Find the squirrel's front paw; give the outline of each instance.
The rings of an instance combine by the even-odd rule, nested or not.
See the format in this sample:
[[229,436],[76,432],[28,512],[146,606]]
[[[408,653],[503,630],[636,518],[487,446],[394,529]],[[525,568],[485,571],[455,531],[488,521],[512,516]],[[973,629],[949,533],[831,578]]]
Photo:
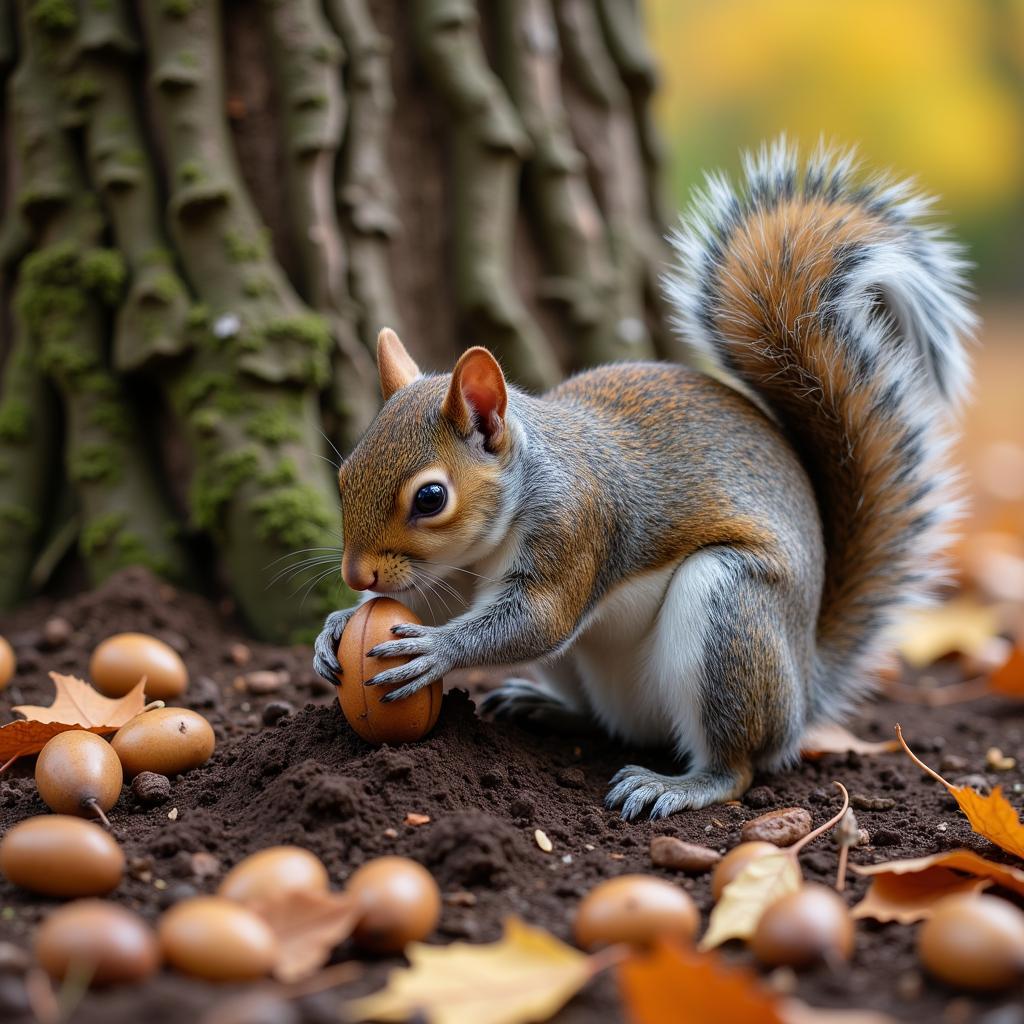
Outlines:
[[408,624],[393,626],[392,631],[399,639],[387,641],[377,645],[368,652],[369,656],[383,658],[398,657],[410,659],[404,664],[384,671],[365,682],[366,686],[382,686],[404,684],[381,698],[382,702],[390,702],[400,700],[439,679],[456,667],[446,649],[442,627]]
[[314,652],[313,665],[316,672],[328,682],[338,685],[342,670],[337,658],[337,649],[344,629],[356,610],[355,608],[347,608],[330,613],[325,620],[324,627],[314,643]]

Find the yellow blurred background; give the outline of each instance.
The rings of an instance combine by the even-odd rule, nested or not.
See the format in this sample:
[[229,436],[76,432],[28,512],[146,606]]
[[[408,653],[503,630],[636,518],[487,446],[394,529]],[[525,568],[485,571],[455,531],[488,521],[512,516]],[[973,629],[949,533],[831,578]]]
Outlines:
[[972,498],[969,538],[998,535],[1019,553],[1024,573],[1024,234],[1024,0],[642,0],[661,76],[656,112],[666,144],[671,200],[680,208],[708,169],[722,168],[736,177],[740,152],[784,131],[807,151],[821,139],[857,147],[867,165],[917,179],[923,189],[940,197],[936,210],[969,249],[983,322],[976,354],[976,396],[966,415],[963,450]]

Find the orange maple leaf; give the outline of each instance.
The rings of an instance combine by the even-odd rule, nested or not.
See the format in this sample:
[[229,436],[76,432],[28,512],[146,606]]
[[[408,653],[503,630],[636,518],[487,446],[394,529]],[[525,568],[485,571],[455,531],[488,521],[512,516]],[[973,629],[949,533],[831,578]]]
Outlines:
[[954,798],[969,821],[973,830],[1005,851],[1024,859],[1024,827],[1015,810],[1003,794],[1000,786],[996,786],[989,795],[982,795],[970,787],[953,785],[919,759],[911,750],[904,740],[900,726],[896,724],[896,735],[908,756],[924,771],[943,785]]
[[779,1000],[759,986],[756,976],[749,970],[728,966],[714,953],[697,953],[667,941],[661,941],[649,955],[630,958],[617,968],[620,989],[629,1024],[720,1024],[723,1020],[733,1024],[785,1024]]
[[14,721],[0,728],[0,772],[19,757],[37,753],[55,734],[72,729],[82,729],[101,735],[116,732],[122,725],[142,712],[146,706],[144,693],[145,679],[141,680],[129,693],[120,698],[107,698],[81,679],[50,672],[57,693],[50,706],[16,705],[13,710],[25,716],[25,720]]
[[1024,648],[1016,646],[1012,651],[1007,661],[994,671],[989,680],[989,689],[993,692],[1003,695],[1024,699]]

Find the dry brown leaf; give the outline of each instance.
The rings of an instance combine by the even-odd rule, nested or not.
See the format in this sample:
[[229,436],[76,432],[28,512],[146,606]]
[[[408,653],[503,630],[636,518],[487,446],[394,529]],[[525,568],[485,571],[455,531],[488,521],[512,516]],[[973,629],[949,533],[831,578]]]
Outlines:
[[120,698],[107,698],[81,679],[50,672],[56,691],[54,700],[50,706],[23,705],[13,707],[14,711],[24,715],[26,720],[12,722],[0,728],[0,762],[4,767],[19,757],[37,753],[55,734],[72,729],[83,729],[101,735],[115,732],[128,721],[142,712],[146,705],[144,693],[145,680],[141,680],[129,693]]
[[294,983],[310,976],[326,963],[335,947],[350,935],[358,919],[358,912],[351,897],[342,893],[328,893],[308,891],[292,891],[255,904],[251,908],[266,920],[278,938],[279,954],[273,973],[280,982]]
[[957,653],[976,657],[983,655],[989,642],[998,635],[1000,628],[999,614],[995,608],[981,604],[977,599],[965,596],[934,607],[923,609],[908,617],[898,630],[896,644],[907,663],[917,668],[923,668],[947,655]]
[[589,957],[543,930],[511,917],[506,921],[504,935],[499,941],[487,944],[453,943],[444,947],[412,942],[404,952],[411,966],[393,970],[384,989],[372,995],[346,1004],[342,1014],[344,1020],[395,1022],[418,1018],[432,1024],[522,1024],[550,1019],[593,975],[623,958],[627,953],[617,946]]
[[997,694],[1024,699],[1024,649],[1016,645],[1007,661],[993,672],[989,679],[989,689]]
[[864,898],[852,910],[853,919],[871,919],[883,922],[913,923],[930,917],[935,903],[949,895],[975,893],[992,885],[990,879],[962,875],[942,866],[930,866],[909,874],[881,873],[875,877]]
[[854,866],[856,873],[872,878],[872,886],[864,900],[854,911],[854,917],[876,916],[858,908],[867,904],[875,888],[881,886],[881,895],[885,897],[910,876],[929,873],[938,868],[960,872],[979,879],[983,879],[1024,896],[1024,870],[993,862],[969,850],[961,849],[924,857],[893,861],[867,866]]
[[860,739],[841,726],[833,724],[828,724],[811,728],[804,736],[801,745],[802,756],[811,760],[826,754],[835,753],[848,753],[852,752],[868,756],[900,750],[899,742],[894,739],[882,741],[869,741]]
[[619,966],[617,973],[627,1020],[632,1024],[734,1024],[784,1024],[780,1000],[760,986],[755,975],[748,970],[727,965],[715,954],[695,952],[662,940],[648,956],[630,958]]
[[710,950],[732,939],[749,939],[753,934],[764,910],[783,896],[800,888],[802,877],[796,858],[787,850],[751,861],[723,891],[711,914],[708,927],[698,947],[702,951]]
[[921,769],[946,787],[968,819],[973,830],[1002,849],[1020,858],[1024,858],[1024,827],[1015,810],[1003,794],[1000,786],[995,786],[990,795],[983,795],[968,786],[954,786],[914,755],[902,736],[901,728],[897,723],[896,733],[900,743],[907,754]]

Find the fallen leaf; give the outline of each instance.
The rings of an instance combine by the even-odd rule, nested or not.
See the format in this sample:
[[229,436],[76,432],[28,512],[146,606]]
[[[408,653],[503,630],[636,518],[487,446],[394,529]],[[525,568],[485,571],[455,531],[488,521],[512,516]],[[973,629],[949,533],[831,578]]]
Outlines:
[[82,729],[101,735],[115,732],[128,721],[142,712],[146,705],[144,690],[145,680],[141,680],[129,693],[120,698],[105,697],[84,681],[75,677],[50,672],[56,691],[52,704],[48,706],[16,705],[13,710],[25,716],[25,720],[14,721],[0,728],[0,762],[4,767],[19,757],[37,753],[55,734],[72,729]]
[[871,919],[883,922],[913,923],[930,917],[935,903],[949,895],[976,893],[993,884],[989,879],[962,875],[942,866],[930,866],[910,874],[882,873],[875,877],[864,898],[852,910],[853,919]]
[[888,862],[867,866],[854,866],[854,872],[872,879],[872,884],[864,900],[854,908],[853,917],[874,917],[879,920],[900,919],[875,917],[874,904],[869,903],[876,888],[880,890],[876,900],[895,898],[896,902],[903,899],[896,890],[911,876],[929,875],[938,868],[957,871],[994,884],[1024,896],[1024,870],[991,861],[969,850],[961,849],[923,857]]
[[343,1009],[344,1020],[395,1022],[417,1017],[431,1024],[521,1024],[549,1019],[598,972],[626,954],[616,947],[589,957],[546,932],[513,917],[506,920],[503,938],[489,945],[457,942],[442,947],[413,942],[404,950],[411,966],[393,970],[384,989],[370,996],[350,1002]]
[[700,954],[663,940],[647,956],[631,957],[617,968],[618,981],[629,1024],[719,1024],[724,1021],[734,1024],[784,1024],[780,1000],[759,985],[756,976],[747,969],[729,966],[716,954]]
[[342,893],[329,893],[302,890],[283,893],[272,899],[253,904],[251,908],[266,920],[277,937],[279,952],[273,975],[281,982],[292,983],[308,978],[327,962],[333,949],[352,933],[358,918],[358,912],[351,897]]
[[1016,645],[1007,661],[993,672],[989,679],[988,687],[993,692],[1003,695],[1024,699],[1024,648]]
[[731,939],[747,939],[752,936],[764,910],[783,896],[800,888],[802,877],[797,861],[788,851],[759,858],[751,862],[723,891],[711,914],[708,927],[698,947],[702,952],[714,948]]
[[869,741],[860,739],[841,726],[833,724],[828,724],[815,727],[807,731],[802,741],[801,750],[803,758],[814,759],[832,753],[840,754],[852,752],[868,756],[900,750],[899,742],[894,739],[882,741]]
[[905,660],[916,668],[923,668],[948,655],[956,653],[972,656],[981,656],[992,638],[999,634],[1000,624],[998,613],[994,607],[984,605],[970,597],[962,597],[914,613],[906,618],[896,633],[896,646]]
[[1005,851],[1024,859],[1024,827],[1014,809],[1002,792],[1001,786],[994,787],[990,795],[982,795],[969,786],[954,786],[918,758],[911,750],[904,740],[900,726],[896,724],[896,733],[900,743],[907,754],[921,769],[943,785],[954,798],[969,821],[973,830]]

